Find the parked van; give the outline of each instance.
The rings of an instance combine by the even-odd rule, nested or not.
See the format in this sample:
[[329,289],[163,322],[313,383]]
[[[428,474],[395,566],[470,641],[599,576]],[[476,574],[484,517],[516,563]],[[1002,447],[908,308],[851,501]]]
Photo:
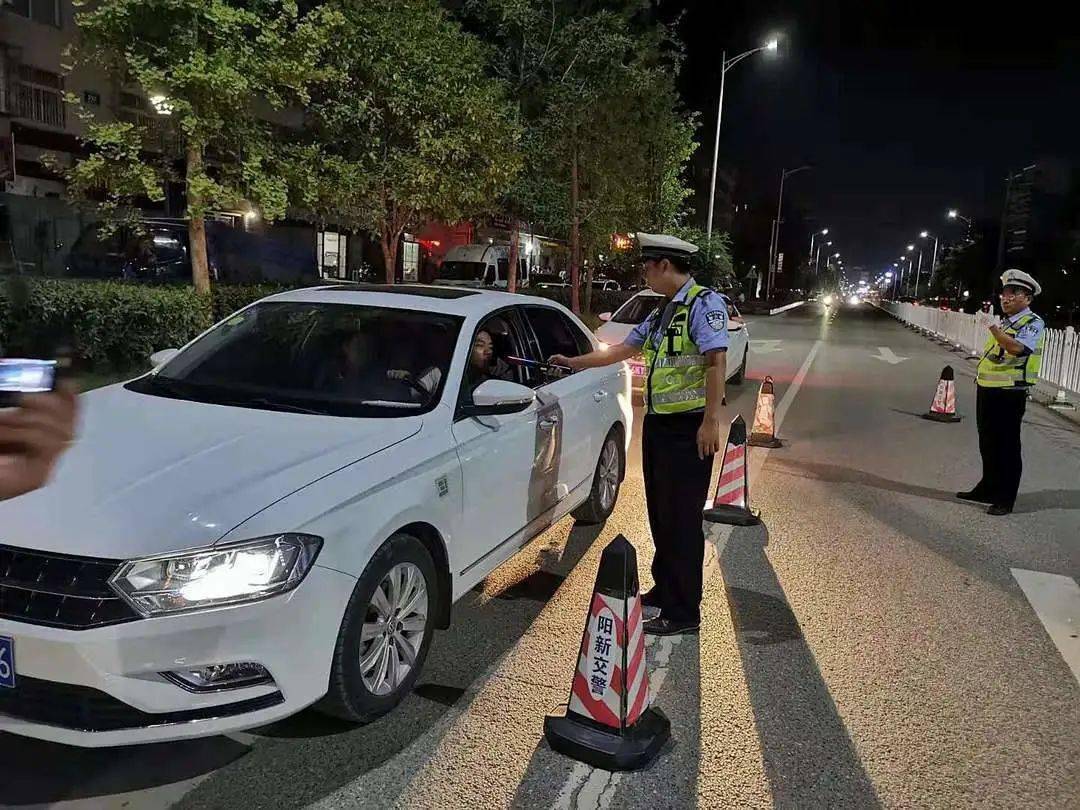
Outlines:
[[[487,287],[506,288],[510,259],[510,246],[505,244],[489,244],[459,245],[450,249],[437,273],[435,283],[442,285],[473,287]],[[528,287],[530,278],[530,270],[526,255],[519,250],[517,281],[518,287]]]

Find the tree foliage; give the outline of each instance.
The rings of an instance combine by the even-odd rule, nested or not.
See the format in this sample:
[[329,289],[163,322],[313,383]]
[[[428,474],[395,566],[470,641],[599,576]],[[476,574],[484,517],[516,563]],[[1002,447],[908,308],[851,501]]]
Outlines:
[[195,283],[200,292],[208,289],[203,216],[210,210],[259,206],[263,217],[271,220],[285,214],[287,185],[275,169],[276,131],[267,119],[270,111],[307,100],[306,85],[316,76],[333,15],[323,6],[301,15],[295,0],[97,0],[76,16],[82,34],[77,53],[79,61],[96,63],[123,85],[136,86],[158,104],[134,122],[90,121],[86,138],[92,155],[76,164],[67,176],[73,196],[104,197],[105,214],[115,213],[122,203],[142,197],[163,199],[162,184],[174,171],[171,160],[151,160],[145,147],[156,139],[164,123],[181,143],[180,154],[164,156],[183,159]]
[[507,102],[504,84],[483,74],[486,57],[479,40],[466,34],[434,0],[339,0],[330,4],[343,20],[330,61],[329,79],[315,87],[304,141],[293,147],[288,172],[298,204],[312,220],[374,232],[381,240],[388,282],[394,281],[397,246],[403,232],[427,218],[455,222],[490,210],[520,170],[519,131],[514,108]]

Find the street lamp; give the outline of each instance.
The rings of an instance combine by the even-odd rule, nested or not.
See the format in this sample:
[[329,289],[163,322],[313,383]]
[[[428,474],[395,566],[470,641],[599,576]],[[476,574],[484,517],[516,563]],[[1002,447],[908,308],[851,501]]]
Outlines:
[[775,54],[778,50],[778,39],[774,37],[761,46],[744,52],[730,59],[726,58],[726,51],[722,52],[721,85],[718,106],[718,115],[714,147],[714,155],[710,188],[707,225],[707,242],[711,247],[711,242],[717,173],[719,142],[724,94],[726,72],[739,62],[750,56],[759,52],[766,52]]
[[778,199],[777,216],[773,224],[773,231],[772,242],[770,246],[770,260],[767,286],[766,291],[766,301],[771,294],[773,277],[776,271],[779,243],[779,234],[781,221],[782,201],[785,182],[788,177],[800,172],[814,168],[809,165],[803,165],[796,168],[782,170]]
[[919,236],[924,239],[930,238],[934,238],[934,246],[931,267],[929,285],[932,288],[934,282],[939,241],[938,237],[927,230],[922,230]]
[[949,209],[947,212],[947,218],[954,220],[958,219],[962,221],[969,227],[971,226],[971,220],[968,218],[962,215],[955,209]]
[[829,231],[828,227],[812,234],[811,242],[810,251],[808,259],[813,262],[814,259],[814,244],[817,235],[828,235]]

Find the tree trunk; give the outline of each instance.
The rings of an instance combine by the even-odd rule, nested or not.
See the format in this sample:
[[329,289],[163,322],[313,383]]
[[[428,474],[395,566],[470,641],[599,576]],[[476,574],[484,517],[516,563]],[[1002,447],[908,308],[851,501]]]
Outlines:
[[584,306],[584,310],[587,314],[592,312],[592,282],[594,277],[595,263],[585,265],[586,270],[585,275]]
[[396,279],[396,259],[398,247],[398,234],[392,233],[387,229],[384,229],[381,235],[381,246],[384,260],[385,270],[384,275],[386,284],[394,284]]
[[517,290],[517,279],[519,244],[520,236],[518,220],[515,215],[511,231],[511,241],[509,259],[509,265],[507,279],[507,291],[514,294]]
[[205,223],[202,207],[203,199],[192,190],[192,179],[202,170],[202,155],[200,146],[189,143],[186,152],[186,180],[189,244],[192,272],[192,280],[195,291],[201,295],[210,295],[210,281],[205,230]]
[[580,228],[578,204],[578,197],[579,193],[578,148],[575,134],[571,147],[571,178],[570,195],[571,217],[570,254],[571,309],[576,314],[580,314]]

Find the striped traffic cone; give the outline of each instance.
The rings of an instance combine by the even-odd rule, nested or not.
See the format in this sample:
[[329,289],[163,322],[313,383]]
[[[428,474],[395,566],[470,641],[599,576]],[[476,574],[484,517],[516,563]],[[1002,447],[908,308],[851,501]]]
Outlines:
[[924,419],[942,422],[960,422],[962,417],[956,413],[954,370],[951,366],[945,366],[942,370],[936,392],[929,411],[922,415]]
[[746,459],[746,426],[742,416],[738,414],[731,424],[716,492],[711,504],[707,504],[702,517],[707,521],[742,526],[758,525],[761,521],[759,517],[749,509],[749,495]]
[[649,686],[635,549],[620,533],[603,551],[573,679],[566,715],[547,715],[544,725],[545,735],[553,750],[607,771],[640,769],[650,762],[670,736],[670,722],[658,709],[649,707]]
[[760,387],[756,403],[754,421],[748,444],[752,446],[775,448],[782,447],[782,442],[775,434],[775,405],[774,384],[771,376],[766,376]]

